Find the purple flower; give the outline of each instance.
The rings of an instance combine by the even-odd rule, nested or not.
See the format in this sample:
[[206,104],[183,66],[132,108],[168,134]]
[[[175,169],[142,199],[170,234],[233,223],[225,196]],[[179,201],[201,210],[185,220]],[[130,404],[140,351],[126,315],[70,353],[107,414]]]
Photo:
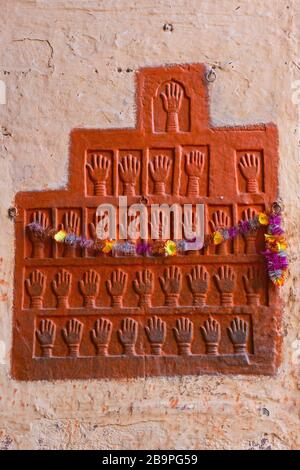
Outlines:
[[231,239],[236,237],[237,236],[239,232],[238,227],[232,227],[228,229],[228,232],[229,236]]
[[151,246],[148,242],[142,241],[141,241],[137,243],[136,248],[136,253],[141,256],[146,255],[151,253]]
[[281,223],[281,216],[277,214],[271,214],[269,217],[269,225],[280,225]]
[[249,232],[250,230],[250,225],[248,220],[244,220],[246,221],[240,221],[239,224],[239,231],[241,234],[245,234]]

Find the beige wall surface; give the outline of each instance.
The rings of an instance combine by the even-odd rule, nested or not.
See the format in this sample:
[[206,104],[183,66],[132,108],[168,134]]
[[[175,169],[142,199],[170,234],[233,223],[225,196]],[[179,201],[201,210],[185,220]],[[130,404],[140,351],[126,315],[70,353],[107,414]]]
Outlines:
[[[299,152],[298,81],[300,77],[300,29],[300,3],[295,0],[81,0],[0,0],[0,79],[6,83],[6,104],[0,104],[0,270],[0,449],[259,449],[300,449],[299,417],[300,403],[300,323],[299,318],[300,268],[297,260],[300,252]],[[289,242],[290,276],[281,293],[283,304],[283,359],[276,377],[214,376],[160,378],[112,381],[105,380],[50,382],[18,382],[10,378],[14,252],[14,226],[7,213],[17,191],[63,187],[67,183],[69,134],[73,127],[116,128],[135,125],[134,71],[141,67],[190,62],[202,62],[215,67],[217,78],[209,87],[212,123],[218,125],[275,121],[279,129],[280,143],[279,195],[285,207],[285,226]],[[173,31],[163,29],[165,23],[173,25]]]

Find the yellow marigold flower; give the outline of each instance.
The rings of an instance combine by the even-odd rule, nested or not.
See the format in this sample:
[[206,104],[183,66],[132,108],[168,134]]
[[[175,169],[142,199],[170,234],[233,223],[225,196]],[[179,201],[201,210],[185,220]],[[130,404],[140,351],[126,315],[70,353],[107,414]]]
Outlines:
[[165,253],[169,256],[175,256],[177,252],[177,247],[175,242],[171,240],[167,240],[165,244]]
[[215,233],[214,231],[213,238],[213,243],[216,245],[218,245],[222,243],[224,239],[223,238],[222,234],[220,232],[216,231]]
[[258,216],[259,223],[262,225],[268,225],[269,223],[269,217],[264,213],[259,213]]
[[102,252],[107,254],[111,252],[113,247],[115,243],[113,240],[105,240],[104,245],[102,249]]
[[67,235],[67,232],[63,230],[61,230],[57,232],[54,236],[55,241],[59,242],[63,242]]

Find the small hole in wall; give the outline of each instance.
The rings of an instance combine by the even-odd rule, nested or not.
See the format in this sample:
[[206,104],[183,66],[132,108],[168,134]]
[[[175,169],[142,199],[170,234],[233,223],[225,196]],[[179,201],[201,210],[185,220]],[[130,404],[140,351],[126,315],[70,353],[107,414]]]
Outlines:
[[173,24],[169,23],[165,23],[163,26],[163,30],[166,31],[173,32],[174,28]]

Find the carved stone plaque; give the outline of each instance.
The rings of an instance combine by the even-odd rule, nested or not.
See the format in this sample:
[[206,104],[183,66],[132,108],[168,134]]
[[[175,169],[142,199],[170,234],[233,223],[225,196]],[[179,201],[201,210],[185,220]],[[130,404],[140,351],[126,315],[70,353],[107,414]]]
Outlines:
[[64,190],[18,193],[16,197],[17,215],[12,367],[12,377],[23,380],[35,380],[109,378],[199,374],[274,374],[280,359],[280,306],[276,289],[268,281],[261,252],[264,248],[262,233],[238,238],[217,247],[213,246],[170,257],[131,255],[122,256],[100,255],[85,248],[77,248],[49,239],[42,241],[26,231],[26,225],[34,219],[44,226],[72,226],[74,233],[94,237],[96,208],[103,202],[118,205],[118,196],[126,194],[129,205],[143,200],[149,206],[153,203],[204,204],[206,234],[216,227],[230,227],[260,211],[269,210],[277,195],[278,139],[276,127],[272,124],[219,128],[210,125],[204,65],[183,65],[140,70],[137,74],[137,127],[133,129],[74,129],[71,134],[71,140],[68,187]]

